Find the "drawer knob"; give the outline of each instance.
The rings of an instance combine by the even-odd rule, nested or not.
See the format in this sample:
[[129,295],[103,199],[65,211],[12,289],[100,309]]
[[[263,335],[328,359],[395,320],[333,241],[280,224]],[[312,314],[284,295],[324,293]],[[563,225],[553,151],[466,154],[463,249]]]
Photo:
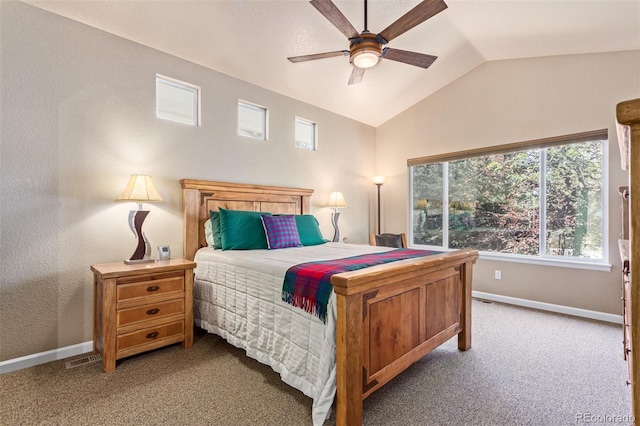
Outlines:
[[154,308],[154,309],[147,310],[146,313],[149,315],[153,315],[157,314],[160,310],[158,308]]
[[152,292],[157,291],[159,290],[159,286],[155,285],[154,286],[150,286],[146,288],[147,293],[148,292]]
[[146,338],[151,339],[155,339],[159,334],[159,332],[155,331],[157,332],[152,332],[147,334],[146,337]]

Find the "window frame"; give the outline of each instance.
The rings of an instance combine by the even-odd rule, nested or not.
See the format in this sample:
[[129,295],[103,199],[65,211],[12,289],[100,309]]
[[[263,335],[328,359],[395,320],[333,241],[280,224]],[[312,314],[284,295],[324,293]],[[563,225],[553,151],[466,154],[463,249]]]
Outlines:
[[[160,74],[156,73],[156,118],[177,123],[198,127],[201,127],[201,87],[193,84]],[[195,112],[190,122],[183,120],[172,118],[171,113],[166,110],[161,110],[160,106],[161,104],[160,93],[158,89],[159,84],[161,84],[183,90],[191,93],[193,97],[192,102],[193,111]]]
[[[238,99],[237,110],[237,132],[238,136],[244,137],[252,139],[264,141],[268,141],[269,124],[269,111],[267,107],[241,99]],[[256,111],[261,113],[261,136],[252,136],[246,132],[241,133],[240,112],[240,108],[245,108],[248,110]]]
[[[448,233],[448,214],[443,214],[442,233],[442,246],[414,244],[414,216],[413,212],[414,200],[414,185],[413,166],[437,163],[442,163],[443,167],[443,203],[449,198],[448,162],[469,158],[537,149],[541,151],[547,148],[591,141],[600,141],[602,145],[602,190],[600,195],[601,199],[602,259],[574,258],[566,256],[546,255],[546,235],[542,235],[545,228],[541,225],[540,229],[541,237],[538,255],[532,255],[479,251],[481,259],[522,263],[602,271],[611,271],[609,247],[610,226],[609,213],[609,150],[608,129],[593,131],[531,141],[500,145],[417,158],[407,159],[408,175],[408,237],[412,246],[445,251],[456,251],[449,248]],[[542,198],[543,185],[546,174],[545,160],[541,160],[540,186],[541,192],[539,209],[541,214],[545,214],[546,198]]]
[[[318,127],[316,122],[297,116],[295,116],[294,125],[294,146],[297,148],[309,151],[317,151],[318,147]],[[299,124],[306,125],[311,127],[312,139],[311,144],[311,148],[304,147],[298,144],[298,140],[297,125]]]

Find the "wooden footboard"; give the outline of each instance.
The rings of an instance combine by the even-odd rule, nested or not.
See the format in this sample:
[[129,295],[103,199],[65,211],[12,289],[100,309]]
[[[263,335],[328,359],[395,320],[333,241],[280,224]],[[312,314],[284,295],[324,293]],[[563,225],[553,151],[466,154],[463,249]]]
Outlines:
[[335,275],[332,280],[337,299],[336,355],[337,359],[337,425],[362,425],[362,400],[432,350],[458,334],[458,349],[467,351],[471,346],[471,297],[472,265],[479,256],[476,250],[464,250],[420,259],[397,262],[357,271]]

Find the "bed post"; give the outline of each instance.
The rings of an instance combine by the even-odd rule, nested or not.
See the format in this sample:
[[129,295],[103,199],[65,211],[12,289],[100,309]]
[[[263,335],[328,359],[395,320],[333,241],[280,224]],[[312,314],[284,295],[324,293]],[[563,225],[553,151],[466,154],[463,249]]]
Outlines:
[[199,226],[198,228],[199,220],[198,216],[199,208],[199,189],[185,189],[183,191],[183,246],[183,257],[190,260],[194,260],[195,254],[199,246]]
[[363,383],[362,360],[362,329],[360,325],[362,321],[362,294],[357,293],[352,295],[336,294],[337,302],[336,347],[336,393],[337,397],[336,408],[336,426],[358,426],[362,424]]
[[472,300],[472,278],[473,262],[466,262],[461,267],[460,276],[462,288],[461,307],[461,315],[460,322],[463,330],[458,334],[458,349],[464,351],[471,348],[472,322],[471,310]]

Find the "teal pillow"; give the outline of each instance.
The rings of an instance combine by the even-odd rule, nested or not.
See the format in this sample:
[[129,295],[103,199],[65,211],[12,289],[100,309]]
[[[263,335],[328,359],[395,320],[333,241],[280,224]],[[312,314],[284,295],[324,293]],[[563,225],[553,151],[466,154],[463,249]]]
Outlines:
[[322,244],[327,242],[328,240],[324,239],[320,230],[318,220],[312,215],[295,215],[300,240],[303,246],[309,246]]
[[221,241],[220,224],[220,214],[218,211],[214,211],[210,210],[210,218],[212,231],[213,241],[213,249],[221,249],[222,247]]
[[261,219],[261,214],[270,215],[269,213],[235,210],[229,210],[220,208],[220,235],[222,250],[253,249],[268,249],[264,228]]

